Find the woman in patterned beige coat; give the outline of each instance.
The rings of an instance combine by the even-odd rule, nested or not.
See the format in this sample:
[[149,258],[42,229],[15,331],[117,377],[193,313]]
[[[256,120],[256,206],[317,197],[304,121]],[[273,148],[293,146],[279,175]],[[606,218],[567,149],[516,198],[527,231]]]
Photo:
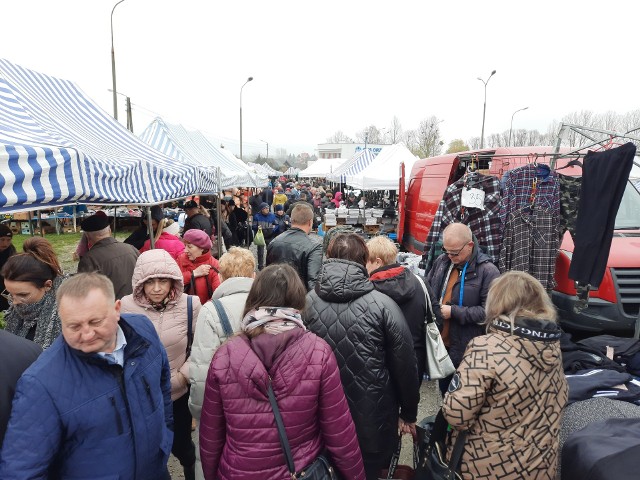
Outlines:
[[[559,340],[561,332],[556,322],[556,313],[542,285],[529,274],[513,271],[505,274],[494,281],[489,291],[486,306],[488,334],[473,339],[468,345],[463,359],[451,382],[443,404],[443,415],[456,430],[468,430],[462,461],[461,472],[464,479],[526,479],[530,480],[554,479],[557,464],[561,415],[569,394],[563,370]],[[457,435],[454,431],[449,448],[449,456]]]

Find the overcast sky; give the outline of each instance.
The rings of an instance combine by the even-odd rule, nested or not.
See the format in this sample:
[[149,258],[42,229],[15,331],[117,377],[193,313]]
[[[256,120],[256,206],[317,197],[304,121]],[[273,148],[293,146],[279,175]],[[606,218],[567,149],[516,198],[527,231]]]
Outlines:
[[[445,142],[481,135],[484,86],[476,77],[486,79],[494,68],[497,72],[488,84],[485,134],[508,130],[513,112],[528,105],[529,109],[515,115],[514,128],[546,130],[550,122],[576,110],[625,112],[640,108],[637,51],[640,1],[545,0],[533,2],[506,1],[348,0],[300,1],[126,0],[116,8],[113,19],[118,91],[132,97],[135,132],[140,133],[158,114],[167,121],[203,131],[239,154],[239,89],[250,75],[255,79],[242,90],[244,158],[266,149],[261,140],[268,141],[271,156],[277,148],[313,154],[318,145],[339,130],[352,137],[369,124],[386,129],[396,115],[405,129],[416,129],[421,120],[433,115],[445,121],[440,126]],[[0,56],[27,68],[73,81],[108,112],[112,114],[110,42],[110,14],[116,0],[3,0],[0,12],[2,19]],[[124,101],[119,102],[119,119],[125,123]]]

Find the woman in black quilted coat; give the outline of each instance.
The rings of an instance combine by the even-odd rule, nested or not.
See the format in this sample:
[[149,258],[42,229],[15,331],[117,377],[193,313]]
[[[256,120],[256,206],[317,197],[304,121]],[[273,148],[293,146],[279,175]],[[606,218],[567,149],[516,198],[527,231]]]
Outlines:
[[308,293],[305,321],[309,329],[325,340],[333,349],[340,369],[341,379],[355,425],[364,462],[367,479],[377,479],[379,471],[388,464],[398,442],[398,432],[407,433],[414,431],[419,399],[418,376],[412,338],[401,311],[391,298],[375,290],[366,270],[368,251],[364,240],[356,234],[338,234],[331,242],[315,289]]

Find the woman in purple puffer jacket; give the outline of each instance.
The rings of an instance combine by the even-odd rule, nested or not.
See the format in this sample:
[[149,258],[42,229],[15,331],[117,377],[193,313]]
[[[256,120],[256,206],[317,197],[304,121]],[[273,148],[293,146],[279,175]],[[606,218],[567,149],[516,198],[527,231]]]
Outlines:
[[344,394],[335,357],[329,345],[323,340],[305,329],[299,313],[305,306],[306,289],[293,268],[284,263],[266,267],[256,278],[247,298],[241,333],[224,343],[215,353],[207,377],[200,426],[200,451],[205,479],[237,480],[262,478],[276,480],[290,478],[267,392],[270,380],[281,413],[292,452],[296,472],[303,470],[323,452],[327,453],[334,468],[346,479],[364,480],[364,468],[354,426]]

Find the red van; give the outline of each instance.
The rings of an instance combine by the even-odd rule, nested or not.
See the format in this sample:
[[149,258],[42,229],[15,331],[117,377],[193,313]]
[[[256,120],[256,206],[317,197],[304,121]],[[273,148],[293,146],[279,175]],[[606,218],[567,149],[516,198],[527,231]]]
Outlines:
[[[564,236],[556,262],[555,280],[558,284],[551,294],[563,324],[569,328],[592,332],[608,332],[620,334],[631,334],[640,322],[640,193],[629,181],[616,219],[614,236],[604,277],[598,290],[590,292],[589,307],[578,313],[573,310],[577,299],[573,281],[567,277],[573,249],[573,242],[568,231]],[[545,155],[535,159],[539,163],[549,163],[554,147],[514,147],[478,150],[444,155],[416,161],[410,175],[404,208],[404,232],[401,245],[408,251],[419,254],[424,252],[427,236],[445,189],[463,175],[471,161],[476,162],[479,172],[500,177],[506,171],[533,162],[534,154]],[[561,174],[581,176],[581,167],[572,166],[563,169]],[[565,166],[571,159],[559,159],[556,168]]]

